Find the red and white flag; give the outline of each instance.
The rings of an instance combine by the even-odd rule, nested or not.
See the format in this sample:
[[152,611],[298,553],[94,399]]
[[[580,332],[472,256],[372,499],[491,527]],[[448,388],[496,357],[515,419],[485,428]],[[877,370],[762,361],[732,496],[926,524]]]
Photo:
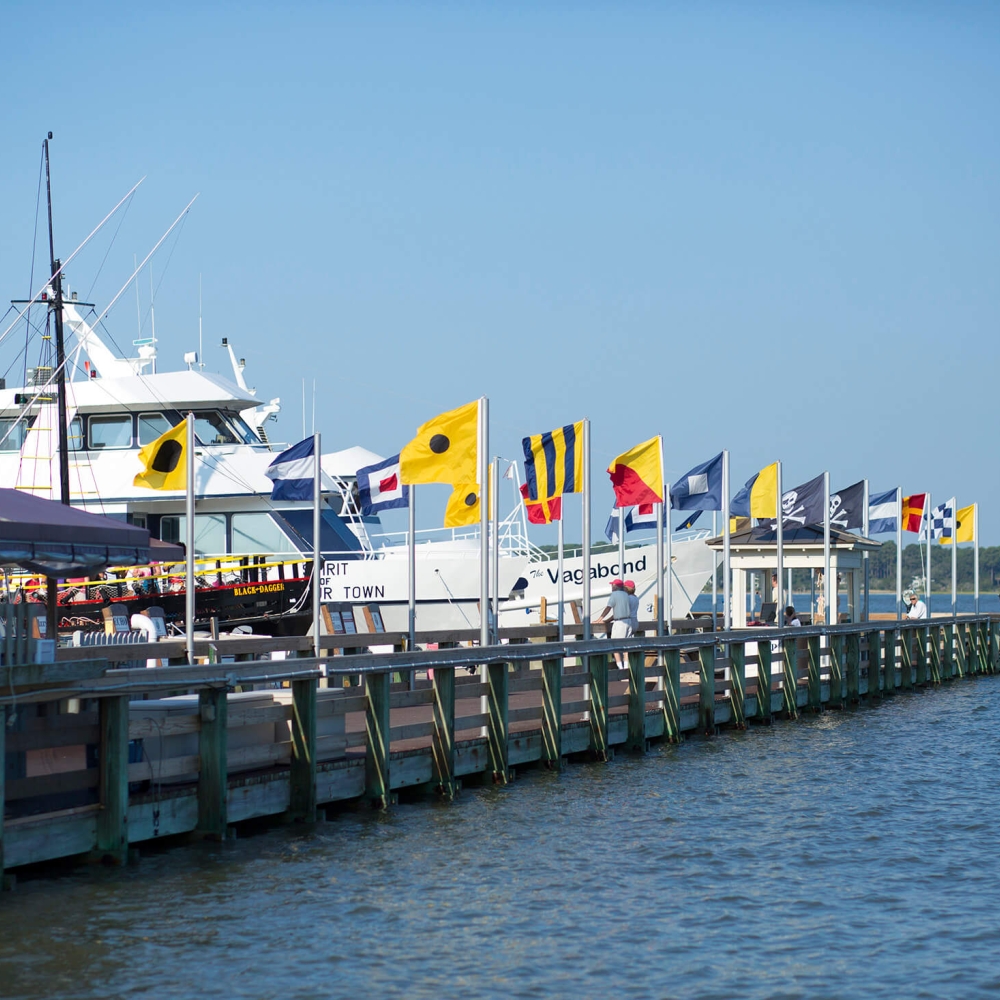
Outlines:
[[396,455],[379,463],[357,470],[357,481],[362,515],[374,514],[381,510],[393,508],[403,508],[409,506],[409,487],[401,483],[400,472],[400,456]]

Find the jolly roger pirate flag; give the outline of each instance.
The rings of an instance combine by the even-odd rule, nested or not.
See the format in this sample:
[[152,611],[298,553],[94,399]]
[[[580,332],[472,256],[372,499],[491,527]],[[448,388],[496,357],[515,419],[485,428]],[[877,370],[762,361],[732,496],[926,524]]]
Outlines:
[[830,500],[830,520],[831,526],[843,530],[858,529],[863,527],[864,501],[864,481],[859,482],[831,495]]
[[142,471],[134,477],[133,486],[159,490],[187,490],[186,450],[187,420],[185,419],[139,451],[138,457],[143,467]]
[[[824,478],[822,474],[795,488],[782,493],[781,500],[783,527],[792,528],[821,523],[824,519]],[[772,530],[776,528],[776,519],[770,519],[769,523]]]
[[420,426],[414,439],[403,448],[400,454],[400,471],[402,484],[440,483],[455,484],[477,483],[478,479],[477,454],[480,407],[478,400],[436,417]]

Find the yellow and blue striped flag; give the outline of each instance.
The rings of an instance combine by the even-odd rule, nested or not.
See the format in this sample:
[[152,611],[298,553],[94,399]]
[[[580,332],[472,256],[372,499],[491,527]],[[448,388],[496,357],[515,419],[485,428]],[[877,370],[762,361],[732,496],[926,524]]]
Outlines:
[[583,422],[581,421],[543,434],[527,437],[522,440],[528,499],[532,501],[546,500],[568,493],[583,492]]

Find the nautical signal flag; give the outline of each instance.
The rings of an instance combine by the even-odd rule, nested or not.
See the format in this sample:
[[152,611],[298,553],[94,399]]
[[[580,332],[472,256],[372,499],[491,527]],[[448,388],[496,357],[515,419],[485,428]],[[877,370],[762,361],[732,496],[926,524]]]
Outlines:
[[897,531],[897,521],[899,497],[898,487],[884,492],[871,495],[869,501],[869,535],[892,532]]
[[657,436],[616,457],[607,468],[616,497],[616,507],[662,503],[664,493],[661,452],[661,438]]
[[265,471],[265,475],[273,481],[271,500],[312,500],[315,487],[315,440],[313,436],[309,436],[278,455]]
[[187,420],[185,419],[139,451],[138,456],[144,470],[134,477],[133,486],[157,490],[186,490],[187,484],[186,455]]
[[730,514],[747,517],[776,519],[778,503],[777,490],[777,461],[761,470],[751,478],[733,499],[730,508]]
[[526,484],[528,488],[525,498],[531,501],[559,497],[566,493],[583,492],[583,422],[580,421],[543,434],[522,438]]
[[723,453],[720,452],[717,456],[696,466],[671,487],[671,505],[675,510],[722,510],[722,475]]
[[954,499],[936,507],[931,511],[930,520],[931,538],[945,544],[950,544],[951,538],[954,532],[955,512],[955,503]]
[[902,530],[915,533],[920,532],[922,524],[927,494],[915,494],[902,499]]
[[524,501],[528,522],[536,524],[547,524],[561,519],[561,495],[539,500],[531,500],[529,494],[529,484],[525,483],[520,486],[520,491]]
[[478,464],[477,459],[480,406],[478,400],[437,416],[419,427],[415,437],[400,452],[400,473],[402,484],[436,483],[463,484],[478,482]]
[[409,487],[401,483],[400,475],[400,456],[396,455],[381,462],[357,470],[358,496],[362,515],[367,516],[375,514],[382,510],[407,507],[409,503]]
[[[966,507],[958,509],[955,516],[955,535],[957,543],[970,542],[975,542],[975,511],[976,505],[972,504]],[[943,544],[950,544],[952,540],[948,537],[942,537],[939,541]]]
[[456,485],[448,501],[444,518],[444,527],[455,527],[470,526],[479,524],[481,515],[480,498],[480,488],[477,483]]

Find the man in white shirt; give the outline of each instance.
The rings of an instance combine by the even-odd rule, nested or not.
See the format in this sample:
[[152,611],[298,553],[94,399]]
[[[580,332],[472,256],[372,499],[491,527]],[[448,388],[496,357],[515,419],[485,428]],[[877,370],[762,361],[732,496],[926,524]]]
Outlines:
[[[629,638],[633,633],[629,622],[631,611],[628,599],[624,589],[624,582],[620,579],[614,579],[611,584],[611,590],[607,604],[597,619],[596,623],[602,623],[610,619],[612,623],[611,638]],[[616,665],[620,670],[624,665],[624,654],[616,650],[614,654]]]
[[905,617],[909,619],[926,619],[928,616],[926,604],[921,600],[919,600],[916,594],[912,591],[907,591],[904,597],[910,603]]

